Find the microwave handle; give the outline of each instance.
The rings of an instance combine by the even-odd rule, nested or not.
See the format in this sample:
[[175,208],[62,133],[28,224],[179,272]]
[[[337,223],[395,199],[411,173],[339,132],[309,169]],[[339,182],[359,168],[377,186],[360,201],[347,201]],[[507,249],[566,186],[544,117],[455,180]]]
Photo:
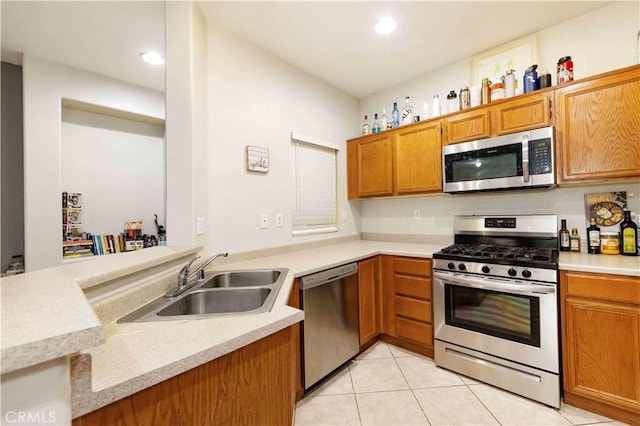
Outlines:
[[523,179],[526,183],[530,182],[529,159],[529,135],[523,135],[522,140],[522,163]]

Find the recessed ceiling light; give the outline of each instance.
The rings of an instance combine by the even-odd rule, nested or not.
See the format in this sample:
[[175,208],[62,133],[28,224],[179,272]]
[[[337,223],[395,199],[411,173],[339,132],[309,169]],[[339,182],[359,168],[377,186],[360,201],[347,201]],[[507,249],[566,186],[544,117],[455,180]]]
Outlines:
[[164,64],[164,60],[158,53],[154,52],[141,52],[140,57],[146,62],[153,65],[162,65]]
[[384,16],[376,23],[375,29],[376,33],[382,35],[386,35],[390,34],[396,30],[397,26],[396,21],[392,18],[388,16]]

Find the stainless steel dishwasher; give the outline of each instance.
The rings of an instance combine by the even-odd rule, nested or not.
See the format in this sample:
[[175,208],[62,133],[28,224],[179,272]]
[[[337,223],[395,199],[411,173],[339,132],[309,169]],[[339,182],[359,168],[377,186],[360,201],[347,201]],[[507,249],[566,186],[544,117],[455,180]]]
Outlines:
[[356,262],[345,265],[302,277],[300,289],[301,295],[301,304],[305,314],[302,336],[304,376],[304,389],[308,388],[359,353],[358,284],[357,280],[358,266]]

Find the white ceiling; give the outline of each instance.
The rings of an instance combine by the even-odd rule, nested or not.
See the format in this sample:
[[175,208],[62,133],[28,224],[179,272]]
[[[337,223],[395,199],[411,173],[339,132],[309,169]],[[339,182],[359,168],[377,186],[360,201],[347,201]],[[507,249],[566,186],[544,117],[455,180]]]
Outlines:
[[[474,55],[502,44],[539,31],[608,4],[604,1],[505,1],[495,2],[473,1],[404,1],[382,2],[359,1],[315,2],[294,1],[274,2],[229,1],[225,2],[203,1],[199,3],[208,23],[222,27],[266,49],[297,67],[359,98]],[[386,14],[391,15],[398,23],[398,30],[388,37],[379,36],[373,30],[376,20]]]
[[0,5],[2,24],[2,60],[21,65],[22,53],[28,53],[45,59],[101,74],[163,92],[165,88],[164,66],[154,67],[141,61],[139,55],[142,51],[153,50],[164,53],[165,31],[164,1],[113,1],[107,2],[85,1],[13,1],[1,0]]
[[[397,1],[393,2],[345,1],[278,1],[201,1],[200,5],[208,24],[221,27],[268,50],[295,66],[359,98],[474,55],[483,51],[567,20],[608,4],[608,1],[492,2],[470,1]],[[24,52],[164,92],[164,67],[155,68],[141,62],[138,56],[141,51],[152,49],[164,51],[164,4],[157,1],[66,1],[13,1],[1,0],[0,4],[2,20],[2,60],[20,63],[20,53]],[[374,33],[373,28],[377,19],[384,14],[391,14],[398,21],[398,30],[386,39]]]

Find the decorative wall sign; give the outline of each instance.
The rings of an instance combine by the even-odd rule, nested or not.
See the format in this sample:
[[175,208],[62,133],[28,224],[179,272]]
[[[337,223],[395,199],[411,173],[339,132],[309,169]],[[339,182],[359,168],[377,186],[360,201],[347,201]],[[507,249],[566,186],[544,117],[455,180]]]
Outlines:
[[246,170],[256,172],[267,173],[269,170],[269,152],[268,148],[264,148],[253,146],[246,145]]
[[[472,61],[473,73],[472,75],[474,86],[480,84],[482,78],[488,77],[492,83],[500,81],[501,76],[505,75],[507,70],[515,69],[520,89],[523,87],[522,79],[525,71],[528,67],[534,64],[538,64],[538,56],[537,37],[534,35],[519,39],[479,54],[475,56]],[[538,68],[538,72],[543,71]]]

